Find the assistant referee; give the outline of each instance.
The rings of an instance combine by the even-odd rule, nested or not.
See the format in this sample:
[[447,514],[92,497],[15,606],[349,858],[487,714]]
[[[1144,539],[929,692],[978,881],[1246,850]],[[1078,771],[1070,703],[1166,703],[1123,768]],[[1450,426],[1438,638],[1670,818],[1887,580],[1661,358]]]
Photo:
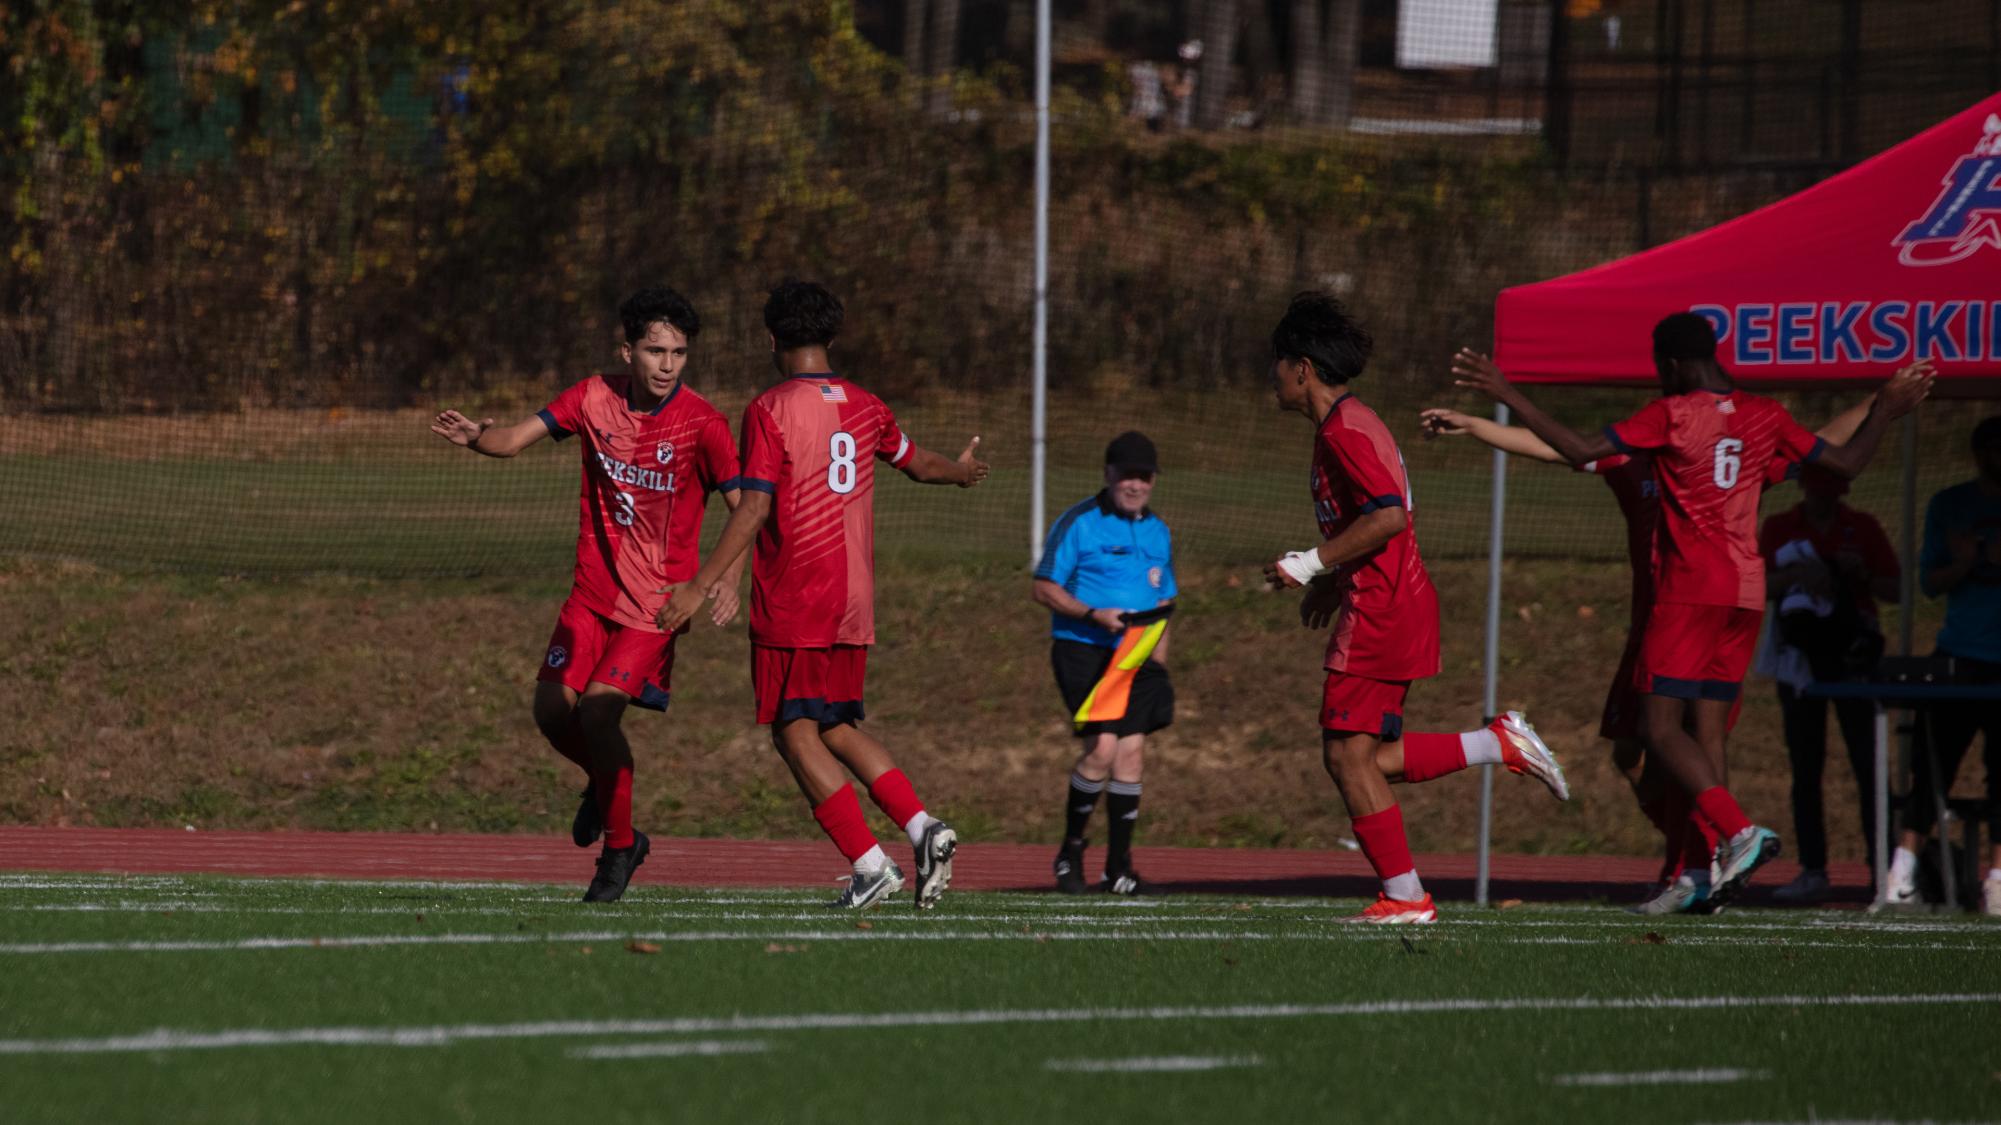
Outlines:
[[[1130,430],[1112,440],[1105,453],[1105,489],[1069,508],[1051,526],[1034,578],[1032,599],[1052,611],[1052,666],[1068,717],[1076,714],[1107,669],[1126,626],[1120,614],[1168,605],[1177,595],[1169,527],[1147,507],[1159,469],[1156,448],[1145,435]],[[1145,737],[1172,723],[1174,694],[1166,669],[1167,637],[1163,635],[1153,654],[1137,672],[1123,718],[1085,724],[1077,731],[1083,749],[1071,772],[1065,808],[1065,836],[1054,865],[1057,888],[1064,893],[1085,893],[1083,864],[1089,818],[1104,792],[1110,821],[1103,887],[1109,894],[1134,895],[1149,891],[1132,864],[1131,847],[1138,816]]]

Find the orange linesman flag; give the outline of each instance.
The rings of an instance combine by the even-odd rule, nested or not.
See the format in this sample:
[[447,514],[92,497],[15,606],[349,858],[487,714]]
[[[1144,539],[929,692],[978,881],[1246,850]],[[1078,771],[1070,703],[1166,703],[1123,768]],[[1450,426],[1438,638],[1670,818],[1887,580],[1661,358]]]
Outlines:
[[1073,717],[1073,722],[1080,731],[1086,723],[1114,721],[1124,717],[1128,708],[1133,683],[1139,669],[1152,654],[1165,630],[1173,606],[1164,606],[1156,609],[1123,615],[1127,626],[1104,673]]

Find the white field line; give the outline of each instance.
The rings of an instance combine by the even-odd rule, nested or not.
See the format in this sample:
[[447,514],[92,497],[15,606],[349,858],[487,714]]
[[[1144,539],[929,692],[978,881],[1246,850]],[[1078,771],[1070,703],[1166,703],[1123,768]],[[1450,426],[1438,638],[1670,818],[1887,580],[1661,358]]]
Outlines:
[[697,1040],[626,1044],[614,1044],[572,1049],[566,1052],[569,1057],[598,1060],[626,1060],[644,1058],[695,1057],[713,1057],[725,1055],[765,1053],[769,1048],[764,1040]]
[[[677,943],[766,942],[1065,942],[1088,941],[1174,942],[1387,942],[1390,936],[1372,927],[1342,927],[1282,932],[1239,930],[1156,930],[1137,928],[1082,930],[1037,930],[1025,927],[1006,930],[838,929],[655,931],[621,930],[534,932],[526,931],[314,936],[264,936],[234,939],[98,940],[0,943],[0,956],[34,956],[71,954],[245,952],[308,949],[367,949],[438,946],[562,944],[634,940]],[[1845,942],[1784,940],[1677,933],[1666,945],[1765,948],[1810,948],[1869,953],[1894,950],[1989,952],[1992,945],[1939,942]],[[1604,946],[1612,937],[1498,936],[1481,940],[1487,944]],[[1416,935],[1418,946],[1444,941],[1440,935]]]
[[1460,998],[1308,1004],[1060,1009],[988,1009],[876,1013],[807,1013],[763,1016],[687,1017],[590,1021],[566,1020],[488,1024],[369,1027],[242,1028],[208,1032],[164,1029],[123,1036],[0,1040],[0,1055],[91,1054],[295,1045],[433,1047],[463,1042],[562,1037],[655,1035],[692,1036],[765,1032],[1108,1022],[1158,1022],[1481,1014],[1499,1012],[1598,1012],[1738,1010],[1772,1008],[1862,1008],[2001,1004],[2001,993],[1902,993],[1835,995]]
[[1771,1078],[1770,1071],[1735,1068],[1700,1068],[1659,1070],[1636,1072],[1606,1072],[1557,1075],[1552,1081],[1554,1085],[1584,1087],[1618,1087],[1640,1085],[1656,1085],[1719,1084]]
[[1195,1072],[1231,1068],[1262,1066],[1262,1059],[1255,1054],[1242,1056],[1167,1056],[1100,1059],[1050,1059],[1045,1061],[1044,1068],[1052,1072],[1099,1073],[1138,1073]]

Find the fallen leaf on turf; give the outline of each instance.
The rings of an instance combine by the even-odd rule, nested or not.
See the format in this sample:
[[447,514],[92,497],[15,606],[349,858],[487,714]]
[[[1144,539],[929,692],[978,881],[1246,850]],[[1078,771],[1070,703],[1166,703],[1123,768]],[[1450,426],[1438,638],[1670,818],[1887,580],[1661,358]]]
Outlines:
[[1628,944],[1639,944],[1664,945],[1668,943],[1668,939],[1658,932],[1649,931],[1636,938],[1628,939]]
[[580,953],[583,955],[590,955],[593,951],[591,946],[584,946],[580,947]]
[[426,920],[424,913],[417,913],[415,916],[415,921],[420,924],[423,924]]
[[871,930],[874,928],[872,922],[860,921],[856,923],[855,928],[859,930]]
[[1243,903],[1235,904],[1234,910],[1238,912],[1249,912],[1255,909],[1251,904]]
[[1499,901],[1495,903],[1495,909],[1502,910],[1517,908],[1524,905],[1524,900],[1517,898],[1507,898]]
[[661,948],[659,944],[635,940],[627,942],[624,948],[629,952],[637,954],[657,954],[661,952]]
[[773,943],[768,943],[764,951],[768,954],[786,954],[803,952],[805,947],[800,945]]

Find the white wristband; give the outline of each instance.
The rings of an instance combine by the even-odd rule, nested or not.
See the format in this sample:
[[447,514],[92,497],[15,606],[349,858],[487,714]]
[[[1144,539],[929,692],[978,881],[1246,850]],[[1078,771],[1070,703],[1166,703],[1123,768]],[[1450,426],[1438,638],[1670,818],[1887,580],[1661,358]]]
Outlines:
[[1279,568],[1287,575],[1303,586],[1333,568],[1321,563],[1317,548],[1311,550],[1290,552],[1278,561]]

